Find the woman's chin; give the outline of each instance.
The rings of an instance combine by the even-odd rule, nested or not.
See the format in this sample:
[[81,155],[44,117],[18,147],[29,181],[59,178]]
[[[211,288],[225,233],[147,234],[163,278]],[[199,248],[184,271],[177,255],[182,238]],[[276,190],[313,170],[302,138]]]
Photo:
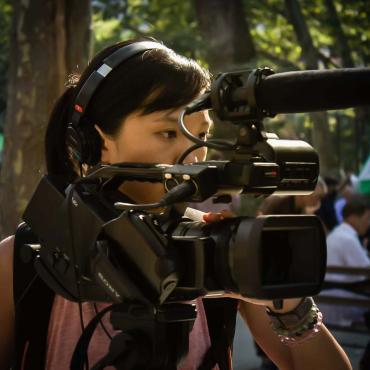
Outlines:
[[131,182],[126,182],[121,185],[119,189],[121,192],[125,194],[137,203],[154,203],[159,202],[166,192],[162,183],[153,183],[134,181],[129,181]]

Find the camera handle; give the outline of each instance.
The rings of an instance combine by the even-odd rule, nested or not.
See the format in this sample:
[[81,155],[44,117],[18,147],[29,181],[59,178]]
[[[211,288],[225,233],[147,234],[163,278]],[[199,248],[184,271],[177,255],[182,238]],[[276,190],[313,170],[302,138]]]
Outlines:
[[102,370],[107,366],[112,365],[118,370],[176,370],[179,362],[188,353],[188,338],[196,317],[196,309],[194,304],[170,303],[157,307],[145,305],[138,303],[126,303],[111,306],[101,311],[88,325],[81,336],[74,352],[71,363],[70,370],[83,370],[89,343],[94,330],[105,313],[112,311],[110,320],[114,329],[122,331],[113,337],[107,354],[90,369],[92,370]]

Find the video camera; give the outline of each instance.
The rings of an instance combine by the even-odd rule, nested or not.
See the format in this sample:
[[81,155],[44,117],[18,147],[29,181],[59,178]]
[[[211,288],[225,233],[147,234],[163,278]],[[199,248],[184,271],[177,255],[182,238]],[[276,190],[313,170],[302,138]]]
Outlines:
[[[304,71],[275,74],[268,67],[249,71],[223,73],[216,78],[209,91],[187,106],[179,117],[179,124],[183,134],[196,143],[173,165],[125,163],[114,165],[102,165],[66,188],[54,178],[45,175],[24,213],[24,220],[40,238],[35,261],[36,269],[53,290],[70,300],[79,301],[87,300],[120,302],[125,299],[154,304],[162,304],[167,301],[187,300],[217,291],[232,292],[259,299],[276,299],[314,295],[319,292],[325,274],[326,256],[325,237],[321,223],[315,216],[262,216],[255,218],[239,217],[212,224],[193,222],[176,217],[163,222],[161,216],[149,210],[185,201],[200,202],[212,196],[234,193],[261,195],[278,194],[309,194],[315,187],[319,173],[319,160],[316,152],[309,144],[298,140],[279,140],[276,135],[264,132],[262,119],[280,112],[320,110],[368,104],[369,99],[369,69],[349,69],[326,71]],[[203,109],[211,109],[220,120],[238,125],[238,135],[235,141],[217,140],[201,141],[188,131],[183,121],[184,116]],[[141,181],[162,182],[167,192],[160,202],[148,205],[129,204],[110,200],[107,194],[116,193],[122,181]],[[190,164],[181,164],[186,155],[201,146],[233,152],[231,160],[197,162]],[[47,210],[42,205],[46,202],[49,206]],[[301,96],[297,97],[297,90],[301,91]]]

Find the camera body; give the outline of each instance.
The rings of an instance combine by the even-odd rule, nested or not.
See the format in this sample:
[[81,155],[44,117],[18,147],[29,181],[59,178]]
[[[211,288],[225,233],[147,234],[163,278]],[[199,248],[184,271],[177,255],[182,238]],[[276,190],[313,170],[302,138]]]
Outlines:
[[[55,179],[45,176],[41,181],[24,214],[24,220],[40,238],[40,246],[35,261],[35,268],[52,289],[69,300],[119,302],[126,300],[158,305],[168,302],[187,301],[204,295],[222,292],[231,292],[258,299],[277,299],[313,295],[318,293],[325,274],[326,256],[325,236],[320,221],[314,216],[261,216],[256,218],[240,217],[228,219],[212,224],[190,221],[174,215],[164,217],[143,211],[129,210],[118,212],[97,184],[92,183],[70,186],[63,191]],[[53,213],[41,214],[46,211],[38,206],[42,201],[52,205]]]

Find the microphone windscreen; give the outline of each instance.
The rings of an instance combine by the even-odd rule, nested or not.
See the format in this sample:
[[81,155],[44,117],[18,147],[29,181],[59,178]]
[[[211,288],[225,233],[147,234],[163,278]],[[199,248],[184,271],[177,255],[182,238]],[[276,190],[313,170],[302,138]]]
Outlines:
[[274,74],[266,77],[256,88],[255,94],[257,106],[271,113],[284,113],[305,112],[338,109],[342,109],[359,106],[370,105],[370,68],[349,68],[347,69],[323,70],[314,70],[287,72]]

